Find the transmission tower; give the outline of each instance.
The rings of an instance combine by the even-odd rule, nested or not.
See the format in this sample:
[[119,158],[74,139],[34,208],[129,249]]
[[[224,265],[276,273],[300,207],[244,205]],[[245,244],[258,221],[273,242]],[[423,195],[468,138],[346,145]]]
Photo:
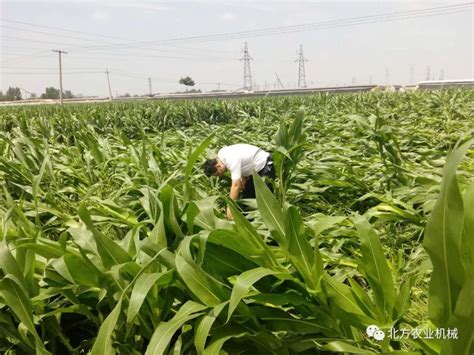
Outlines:
[[415,66],[411,65],[410,70],[410,80],[409,82],[412,86],[414,83],[414,67]]
[[426,81],[429,81],[431,76],[430,73],[430,66],[427,66],[426,75]]
[[444,80],[444,69],[441,69],[439,80]]
[[244,52],[244,56],[239,60],[244,61],[244,74],[243,79],[244,89],[248,90],[252,90],[252,86],[253,84],[250,65],[250,61],[254,59],[249,55],[248,49],[247,42],[245,42]]
[[307,87],[306,83],[305,72],[305,67],[304,62],[307,61],[304,57],[303,53],[303,49],[302,45],[300,45],[300,49],[298,53],[299,56],[298,59],[294,61],[298,63],[298,88],[305,88]]
[[388,85],[390,80],[390,74],[389,69],[390,68],[386,67],[385,74],[385,81],[386,85]]

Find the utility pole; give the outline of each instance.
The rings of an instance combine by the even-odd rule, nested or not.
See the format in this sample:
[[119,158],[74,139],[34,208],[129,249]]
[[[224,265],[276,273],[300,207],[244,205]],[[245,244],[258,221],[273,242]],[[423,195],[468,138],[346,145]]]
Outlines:
[[151,78],[148,78],[149,90],[150,97],[152,97],[152,83]]
[[385,84],[388,85],[389,83],[389,77],[390,75],[388,67],[387,66],[385,73]]
[[244,54],[243,58],[240,59],[240,61],[244,61],[244,72],[243,79],[244,89],[248,90],[252,90],[252,84],[253,84],[250,65],[250,61],[254,59],[249,55],[248,49],[247,42],[245,42],[244,50]]
[[426,81],[430,81],[430,76],[431,78],[430,71],[430,66],[427,66],[426,75]]
[[63,95],[62,76],[62,69],[61,54],[68,54],[67,52],[60,50],[52,50],[53,52],[57,52],[59,55],[59,70],[60,88],[60,93],[59,91],[60,97],[60,103],[62,106],[63,102]]
[[109,92],[109,97],[111,101],[113,99],[111,87],[110,83],[109,74],[112,73],[108,71],[108,70],[107,68],[105,72],[107,76],[107,77]]
[[369,78],[369,85],[372,85],[373,81],[372,75],[370,75]]
[[412,86],[414,83],[414,65],[411,65],[410,70],[410,80],[409,82]]
[[305,67],[304,62],[307,61],[304,57],[303,53],[303,49],[302,45],[300,45],[300,49],[297,53],[299,56],[297,60],[294,61],[299,63],[298,64],[298,88],[305,88],[307,87],[306,83],[305,72]]
[[441,69],[439,80],[444,80],[444,69]]
[[351,81],[351,85],[354,86],[355,86],[356,82],[356,78],[353,76]]

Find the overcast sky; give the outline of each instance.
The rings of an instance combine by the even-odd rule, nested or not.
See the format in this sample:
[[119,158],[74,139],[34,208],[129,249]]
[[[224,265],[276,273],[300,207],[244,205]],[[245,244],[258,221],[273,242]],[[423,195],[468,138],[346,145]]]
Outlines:
[[329,1],[146,1],[46,1],[36,2],[0,0],[0,24],[1,48],[0,89],[5,92],[9,86],[17,86],[40,95],[49,86],[58,87],[58,54],[51,49],[60,49],[68,52],[63,58],[63,88],[77,94],[106,96],[108,91],[105,69],[109,69],[113,94],[143,94],[149,91],[148,78],[151,78],[153,92],[170,92],[184,89],[177,83],[180,77],[190,75],[196,82],[196,88],[210,90],[218,88],[232,90],[243,86],[242,47],[248,42],[253,80],[259,87],[274,88],[277,73],[285,87],[295,87],[298,77],[297,50],[303,45],[308,86],[379,83],[385,85],[387,78],[391,84],[409,84],[412,65],[415,82],[425,80],[429,65],[432,79],[439,79],[442,70],[446,79],[460,79],[473,78],[473,8],[464,11],[433,16],[421,16],[390,21],[375,17],[370,23],[361,24],[359,19],[348,22],[336,22],[325,28],[311,26],[298,28],[298,32],[268,35],[268,30],[261,36],[245,33],[229,38],[197,38],[177,40],[183,38],[325,22],[459,4],[464,1]]

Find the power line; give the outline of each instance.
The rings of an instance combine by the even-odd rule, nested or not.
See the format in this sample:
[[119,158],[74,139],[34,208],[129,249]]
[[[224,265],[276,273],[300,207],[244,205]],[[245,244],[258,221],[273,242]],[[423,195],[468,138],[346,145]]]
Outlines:
[[[132,41],[131,40],[116,36],[111,36],[81,31],[67,29],[50,26],[42,25],[21,21],[11,20],[3,18],[0,18],[0,21],[18,24],[42,28],[51,29],[57,31],[61,31],[65,32],[83,34],[89,36],[115,39]],[[161,45],[167,47],[172,47],[180,49],[196,51],[203,50],[202,48],[194,48],[178,46],[167,44]],[[6,27],[16,29],[22,31],[26,31],[46,34],[51,35],[51,33],[35,31],[23,29],[15,28],[11,26],[0,25],[0,27]],[[221,48],[217,50],[220,52],[230,52],[232,51]],[[94,40],[97,42],[109,43],[111,42],[100,41]],[[207,48],[206,51],[215,51],[215,50]],[[66,36],[60,34],[58,36]],[[91,39],[84,39],[89,41]],[[70,38],[76,38],[72,37],[68,36]]]
[[[343,27],[389,21],[449,14],[463,12],[471,8],[474,2],[435,7],[426,9],[406,11],[384,14],[357,17],[345,19],[290,26],[284,26],[255,30],[216,34],[201,36],[185,37],[154,41],[147,41],[106,45],[102,46],[76,47],[76,49],[87,50],[102,50],[113,49],[113,47],[118,46],[122,48],[131,47],[142,48],[139,47],[147,44],[156,45],[169,45],[170,42],[177,41],[207,41],[233,39],[237,39],[243,37],[254,37],[294,33],[304,31]],[[9,38],[19,40],[39,42],[54,44],[61,44],[57,42],[42,41],[4,36],[4,38]],[[70,31],[79,33],[81,31]],[[41,26],[45,28],[50,26]]]
[[[11,39],[22,41],[40,42],[41,43],[61,45],[66,45],[70,46],[70,43],[45,41],[41,39],[36,40],[29,38],[24,38],[7,36],[3,36],[4,38]],[[110,44],[110,42],[93,40],[94,39],[86,39],[78,37],[70,36],[59,34],[53,34],[56,36],[60,36],[74,39],[78,39],[87,41],[103,43]],[[13,29],[20,31],[30,32],[39,34],[52,35],[51,33],[22,29],[17,28],[9,26],[0,25],[2,27]],[[215,59],[228,59],[235,60],[235,58],[221,57],[213,55],[209,55],[209,51],[206,51],[206,59],[214,60]],[[139,50],[153,53],[157,53],[158,49],[136,48]],[[181,57],[165,56],[161,55],[156,57],[164,58],[183,59],[187,57]],[[162,44],[158,46],[165,47],[169,47],[171,45]],[[122,50],[125,48],[114,48],[114,50]],[[108,50],[99,48],[97,50],[101,51]],[[176,48],[180,49],[180,47],[175,46],[171,46]],[[176,52],[176,50],[169,50],[167,51]],[[196,48],[195,51],[202,51]],[[164,51],[161,49],[160,53]],[[182,53],[185,55],[187,53]],[[193,59],[192,57],[188,59]],[[114,45],[113,42],[111,45]]]
[[[215,60],[219,59],[226,60],[236,60],[236,58],[225,57],[211,56],[202,57],[190,55],[189,57],[179,56],[154,55],[147,54],[146,57],[154,58],[175,59],[182,59],[195,61],[196,59],[205,60]],[[28,38],[28,39],[18,37],[6,36],[2,36],[2,38],[11,39],[18,41],[23,41],[41,43],[59,45],[69,45],[68,43],[62,42],[54,42]],[[123,50],[126,48],[112,48],[108,49],[104,48],[96,48],[101,51],[114,50]],[[141,53],[125,53],[129,56],[134,54],[137,56],[143,57],[144,55]],[[151,51],[156,52],[156,50],[142,49],[140,50]],[[41,53],[49,50],[42,50],[38,52]],[[112,55],[116,56],[116,54],[111,54],[108,56]],[[32,54],[27,56],[34,56]],[[23,56],[22,54],[18,56]]]
[[103,35],[74,30],[71,30],[57,27],[42,25],[35,24],[27,22],[6,19],[4,18],[0,18],[0,21],[19,24],[37,27],[51,29],[58,31],[68,32],[72,33],[76,33],[95,36],[98,37],[110,38],[115,39],[124,39],[122,38],[113,36]]
[[[182,37],[151,41],[136,41],[129,43],[116,44],[124,47],[130,47],[149,44],[153,45],[171,42],[192,42],[235,39],[263,36],[286,34],[326,28],[333,28],[364,24],[403,19],[416,18],[429,16],[463,12],[471,8],[474,4],[473,2],[453,5],[442,6],[424,9],[406,11],[364,16],[328,21],[289,26],[283,26],[253,30],[242,31],[227,33],[222,33],[198,36]],[[88,47],[82,47],[82,49],[90,49],[109,48],[112,46],[92,46]]]

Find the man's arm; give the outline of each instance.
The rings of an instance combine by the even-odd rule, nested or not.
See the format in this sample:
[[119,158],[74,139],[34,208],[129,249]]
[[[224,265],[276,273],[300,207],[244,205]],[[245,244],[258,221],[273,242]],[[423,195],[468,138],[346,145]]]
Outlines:
[[[241,185],[240,180],[232,180],[229,197],[234,201],[238,199],[240,188],[241,190]],[[226,210],[226,215],[228,219],[233,219],[233,216],[228,206]]]

